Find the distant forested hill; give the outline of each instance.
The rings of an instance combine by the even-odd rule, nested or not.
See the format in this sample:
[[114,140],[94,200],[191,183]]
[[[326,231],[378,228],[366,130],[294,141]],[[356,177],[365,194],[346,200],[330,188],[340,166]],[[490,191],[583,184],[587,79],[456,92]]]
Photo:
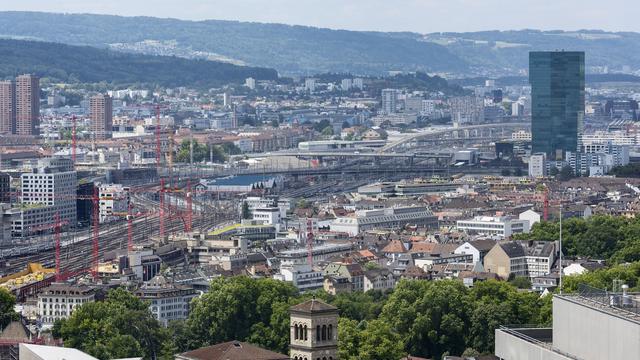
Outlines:
[[640,34],[632,32],[608,32],[596,30],[564,31],[549,31],[527,30],[421,34],[409,32],[385,33],[322,29],[314,27],[213,20],[191,21],[145,17],[125,17],[105,15],[40,13],[36,12],[0,12],[0,36],[33,39],[77,45],[86,45],[136,53],[222,60],[228,62],[273,68],[284,74],[307,75],[322,73],[349,73],[363,75],[380,75],[392,70],[434,72],[448,72],[458,76],[487,76],[492,77],[526,75],[529,50],[581,50],[586,52],[587,72],[597,72],[596,67],[606,67],[611,71],[632,71],[640,69]]
[[[403,37],[393,38],[377,33],[322,29],[310,27],[212,20],[199,22],[145,17],[125,17],[101,15],[36,13],[30,12],[0,12],[0,35],[25,37],[34,39],[71,44],[105,47],[110,44],[118,44],[118,48],[131,51],[180,54],[197,56],[206,53],[255,66],[274,68],[281,72],[292,74],[311,74],[327,72],[348,72],[356,74],[380,74],[389,70],[436,71],[464,71],[468,65],[460,57],[451,54],[444,46]],[[138,43],[146,40],[155,40],[162,43],[155,47]]]
[[179,86],[214,87],[233,82],[242,83],[247,76],[259,79],[276,79],[278,75],[274,69],[239,66],[214,61],[194,60],[165,56],[155,56],[123,53],[85,46],[74,46],[56,43],[49,43],[37,41],[7,40],[0,40],[0,78],[8,78],[24,73],[34,73],[40,76],[49,78],[55,81],[93,83],[104,81],[116,84],[130,84],[141,83],[175,87]]

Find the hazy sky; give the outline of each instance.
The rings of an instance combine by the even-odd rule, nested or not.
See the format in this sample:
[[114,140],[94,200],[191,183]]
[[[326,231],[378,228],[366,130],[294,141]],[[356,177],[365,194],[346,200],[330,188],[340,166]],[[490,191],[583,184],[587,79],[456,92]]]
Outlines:
[[127,16],[142,15],[196,20],[211,19],[285,23],[342,29],[392,31],[436,32],[441,31],[470,31],[500,29],[521,29],[525,28],[574,30],[579,29],[600,29],[616,31],[640,31],[640,0],[408,0],[0,0],[0,10],[16,10],[114,14]]

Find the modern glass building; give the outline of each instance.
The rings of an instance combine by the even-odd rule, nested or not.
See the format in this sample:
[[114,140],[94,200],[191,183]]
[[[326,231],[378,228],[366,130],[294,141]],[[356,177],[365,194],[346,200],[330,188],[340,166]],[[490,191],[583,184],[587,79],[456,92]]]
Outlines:
[[530,52],[529,61],[529,79],[532,89],[532,153],[546,153],[550,160],[563,160],[566,151],[577,152],[579,148],[579,143],[583,128],[583,122],[585,106],[585,52],[565,51],[556,51],[554,52]]

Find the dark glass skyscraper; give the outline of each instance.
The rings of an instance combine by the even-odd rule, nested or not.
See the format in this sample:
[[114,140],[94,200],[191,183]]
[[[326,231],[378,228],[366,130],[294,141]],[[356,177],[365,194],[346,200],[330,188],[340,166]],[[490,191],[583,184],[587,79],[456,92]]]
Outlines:
[[577,152],[583,127],[585,96],[585,52],[563,51],[555,52],[530,52],[529,61],[529,79],[532,89],[532,153],[545,152],[549,159],[562,160],[566,151]]

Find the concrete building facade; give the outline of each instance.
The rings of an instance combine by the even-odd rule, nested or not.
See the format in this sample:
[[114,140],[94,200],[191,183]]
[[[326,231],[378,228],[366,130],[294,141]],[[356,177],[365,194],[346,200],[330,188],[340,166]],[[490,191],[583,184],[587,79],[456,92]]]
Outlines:
[[26,74],[17,77],[15,86],[16,92],[16,120],[15,133],[19,135],[39,135],[40,115],[40,90],[39,79],[36,75]]
[[113,117],[113,100],[109,95],[102,94],[91,97],[90,102],[90,109],[91,129],[96,140],[104,140],[112,137]]

